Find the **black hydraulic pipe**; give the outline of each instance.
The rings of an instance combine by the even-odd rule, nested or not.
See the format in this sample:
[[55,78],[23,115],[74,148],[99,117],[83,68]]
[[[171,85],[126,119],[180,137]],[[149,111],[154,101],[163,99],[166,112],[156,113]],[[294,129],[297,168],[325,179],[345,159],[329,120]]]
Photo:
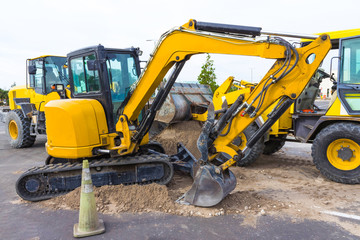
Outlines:
[[217,122],[213,132],[216,135],[220,133],[224,128],[226,125],[228,121],[232,116],[232,115],[236,110],[242,103],[244,99],[244,95],[240,95],[237,99],[230,107],[220,118],[218,122]]
[[195,29],[198,30],[211,32],[222,33],[226,33],[241,34],[255,36],[260,36],[262,28],[258,27],[254,27],[237,25],[221,24],[217,23],[203,22],[196,21],[194,20],[195,25]]
[[160,109],[164,102],[171,89],[182,69],[186,61],[187,60],[183,60],[183,61],[176,63],[175,68],[172,73],[167,83],[164,88],[159,91],[152,104],[150,108],[146,113],[138,128],[137,127],[137,132],[132,139],[138,143],[140,143],[142,139],[149,130],[152,124],[155,117],[157,111]]
[[252,148],[259,139],[269,130],[272,126],[283,114],[291,105],[294,101],[293,99],[289,98],[288,98],[270,115],[269,115],[267,120],[252,136],[247,143],[247,148]]

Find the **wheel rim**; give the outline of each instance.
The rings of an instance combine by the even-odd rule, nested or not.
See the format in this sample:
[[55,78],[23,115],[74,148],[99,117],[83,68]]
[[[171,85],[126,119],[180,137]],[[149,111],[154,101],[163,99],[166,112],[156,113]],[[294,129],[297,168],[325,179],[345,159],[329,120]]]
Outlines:
[[12,139],[16,140],[18,137],[18,128],[17,123],[13,120],[12,119],[9,123],[9,127],[8,125],[9,130],[9,134]]
[[330,144],[327,149],[327,157],[330,163],[336,168],[342,170],[352,170],[360,166],[360,148],[359,144],[354,141],[350,139],[337,139]]

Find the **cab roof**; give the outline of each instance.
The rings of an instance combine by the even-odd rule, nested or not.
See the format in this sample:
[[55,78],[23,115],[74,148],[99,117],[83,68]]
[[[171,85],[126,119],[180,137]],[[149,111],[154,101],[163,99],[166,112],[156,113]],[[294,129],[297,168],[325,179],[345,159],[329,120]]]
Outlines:
[[[343,38],[351,37],[356,36],[360,36],[360,28],[356,28],[358,29],[352,29],[336,31],[319,33],[314,34],[317,35],[328,34],[330,37],[332,45],[332,49],[338,49],[339,47],[339,40]],[[301,39],[301,43],[305,45],[306,45],[312,41],[314,41],[310,39]]]
[[64,56],[50,55],[44,55],[37,57],[28,59],[31,60],[35,60],[40,58],[51,57],[56,57],[67,58]]

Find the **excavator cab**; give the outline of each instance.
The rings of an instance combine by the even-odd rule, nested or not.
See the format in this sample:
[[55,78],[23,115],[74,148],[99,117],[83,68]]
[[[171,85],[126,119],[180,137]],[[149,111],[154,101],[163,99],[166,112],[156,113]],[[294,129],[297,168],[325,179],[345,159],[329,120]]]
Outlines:
[[140,50],[135,48],[125,49],[106,49],[100,45],[93,47],[79,50],[68,54],[71,85],[72,98],[78,98],[95,99],[100,102],[104,109],[107,121],[109,132],[112,133],[116,131],[116,124],[118,120],[120,108],[132,86],[138,78],[140,73],[139,56]]

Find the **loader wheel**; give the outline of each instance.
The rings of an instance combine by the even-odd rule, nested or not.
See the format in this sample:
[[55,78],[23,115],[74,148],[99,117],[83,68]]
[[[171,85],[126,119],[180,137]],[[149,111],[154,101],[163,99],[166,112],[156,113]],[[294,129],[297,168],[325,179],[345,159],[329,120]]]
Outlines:
[[30,123],[31,125],[30,119],[29,119],[25,117],[20,109],[16,109],[11,111],[7,114],[5,119],[5,123],[7,127],[5,129],[6,133],[9,137],[11,147],[16,148],[21,148],[30,147],[34,144],[36,137],[37,136],[31,136],[30,133]]
[[165,153],[165,151],[163,147],[159,142],[153,140],[151,141],[150,141],[146,144],[140,146],[140,151],[147,154],[148,150],[152,150],[159,153]]
[[64,163],[62,164],[69,163],[73,163],[74,161],[74,159],[60,158],[56,158],[49,155],[45,161],[45,165],[53,164]]
[[315,165],[320,172],[329,179],[339,183],[352,184],[360,183],[360,125],[352,123],[335,123],[321,130],[317,135],[312,146],[312,156]]
[[[260,139],[250,150],[246,152],[244,157],[240,160],[237,162],[237,166],[244,167],[242,166],[247,166],[253,163],[259,158],[262,153],[264,148],[264,144],[263,139]],[[252,135],[256,132],[258,128],[256,124],[251,124],[250,126],[245,129],[243,133],[240,134],[238,138],[236,138],[233,142],[233,144],[237,145],[240,149],[244,149],[246,145],[248,139],[250,139]]]
[[265,147],[264,146],[263,154],[268,155],[270,155],[280,150],[285,144],[285,140],[287,135],[280,135],[277,137],[271,137],[268,141],[264,143]]

